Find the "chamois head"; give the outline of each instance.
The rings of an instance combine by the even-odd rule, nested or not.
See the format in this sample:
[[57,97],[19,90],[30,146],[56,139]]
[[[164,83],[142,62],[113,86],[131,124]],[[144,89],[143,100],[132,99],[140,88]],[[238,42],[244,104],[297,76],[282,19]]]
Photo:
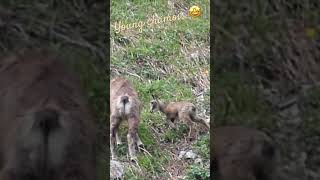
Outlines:
[[159,111],[159,101],[153,94],[152,97],[153,98],[150,103],[151,106],[150,113],[153,113]]

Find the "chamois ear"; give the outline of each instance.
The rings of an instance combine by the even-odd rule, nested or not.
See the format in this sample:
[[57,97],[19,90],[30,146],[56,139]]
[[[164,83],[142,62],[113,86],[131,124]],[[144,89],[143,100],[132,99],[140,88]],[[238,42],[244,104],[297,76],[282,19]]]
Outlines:
[[152,96],[153,100],[156,100],[157,99],[153,93]]

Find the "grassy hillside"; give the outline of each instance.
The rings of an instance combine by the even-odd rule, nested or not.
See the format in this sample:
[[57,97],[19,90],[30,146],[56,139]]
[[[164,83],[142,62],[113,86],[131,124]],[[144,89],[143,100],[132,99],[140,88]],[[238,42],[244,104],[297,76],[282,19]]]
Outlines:
[[[140,1],[111,1],[111,76],[124,76],[131,80],[137,90],[143,106],[139,128],[139,134],[145,146],[145,150],[138,154],[138,165],[130,163],[127,156],[127,142],[117,148],[119,160],[125,164],[125,179],[168,179],[172,178],[209,179],[209,135],[202,126],[198,128],[198,139],[191,143],[186,143],[184,138],[187,134],[188,130],[185,124],[180,124],[176,130],[169,128],[161,113],[150,114],[150,105],[151,95],[154,94],[166,102],[183,100],[192,102],[196,104],[200,115],[205,118],[209,116],[210,111],[209,104],[209,75],[210,71],[209,64],[209,1],[149,1],[144,0]],[[140,33],[138,28],[126,30],[116,34],[115,23],[120,21],[124,24],[145,21],[154,15],[160,17],[178,15],[181,11],[186,18],[172,22],[168,22],[153,26],[145,26]],[[202,158],[204,164],[196,164],[192,161],[178,160],[180,150],[191,149]],[[196,3],[203,9],[203,16],[193,19],[187,16],[187,9]],[[120,129],[121,139],[126,142],[127,123],[123,123]]]

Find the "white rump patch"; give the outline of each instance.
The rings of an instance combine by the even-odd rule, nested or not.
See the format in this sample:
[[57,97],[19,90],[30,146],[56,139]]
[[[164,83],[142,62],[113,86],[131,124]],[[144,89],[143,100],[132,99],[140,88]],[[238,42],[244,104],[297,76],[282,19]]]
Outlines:
[[132,106],[132,101],[130,97],[128,96],[129,97],[128,102],[124,104],[125,103],[121,102],[121,97],[118,98],[118,102],[117,107],[118,110],[120,115],[122,116],[130,114]]

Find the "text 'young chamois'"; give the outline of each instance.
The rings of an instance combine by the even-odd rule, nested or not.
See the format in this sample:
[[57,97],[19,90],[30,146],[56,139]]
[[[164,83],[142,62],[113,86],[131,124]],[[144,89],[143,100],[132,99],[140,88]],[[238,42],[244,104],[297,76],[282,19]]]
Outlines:
[[87,106],[87,102],[82,93],[79,81],[73,73],[54,57],[46,52],[38,50],[27,50],[4,58],[0,58],[0,163],[0,180],[95,180],[96,175],[95,144],[95,127],[93,119],[90,114]]
[[272,140],[264,133],[255,129],[236,126],[229,126],[227,127],[221,127],[212,129],[211,140],[214,143],[211,146],[211,154],[213,157],[211,160],[211,171],[212,169],[214,179],[221,180],[273,180],[276,176],[277,170],[278,152]]
[[201,118],[198,117],[196,113],[196,109],[195,105],[189,102],[185,102],[183,101],[179,102],[175,102],[165,103],[156,98],[154,95],[152,95],[153,99],[151,102],[151,108],[150,112],[152,113],[158,111],[159,111],[166,115],[166,119],[172,128],[173,127],[175,122],[179,121],[180,120],[185,121],[189,128],[188,138],[191,138],[192,133],[193,129],[193,123],[198,123],[202,124],[208,128],[209,130],[210,128],[210,123]]
[[120,138],[118,136],[118,129],[120,125],[122,120],[128,120],[128,130],[127,139],[128,143],[129,153],[131,160],[136,160],[136,152],[138,148],[142,143],[138,135],[138,127],[140,119],[141,104],[139,100],[138,95],[133,86],[128,80],[124,78],[119,77],[114,79],[110,81],[110,113],[111,111],[110,120],[110,147],[112,159],[116,159],[115,145],[121,144]]

